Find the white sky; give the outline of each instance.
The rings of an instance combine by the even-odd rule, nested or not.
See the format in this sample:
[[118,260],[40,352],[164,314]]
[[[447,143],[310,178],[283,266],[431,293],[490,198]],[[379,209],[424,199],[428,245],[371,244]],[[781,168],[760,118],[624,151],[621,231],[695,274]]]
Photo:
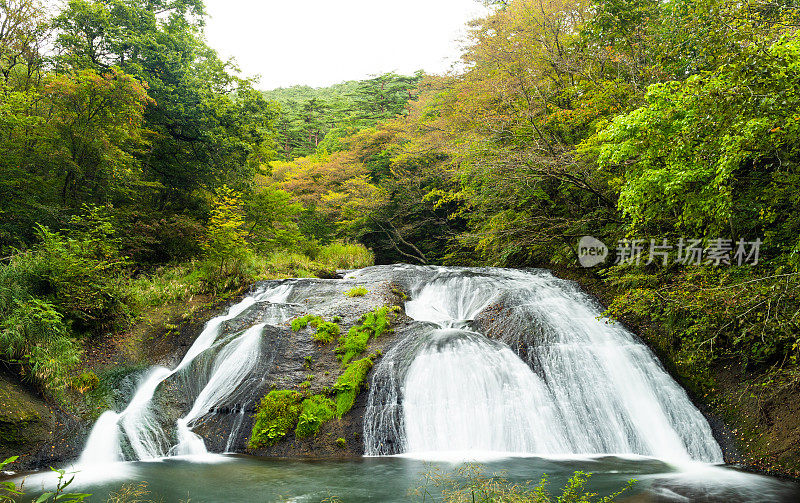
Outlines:
[[223,58],[234,56],[244,75],[261,74],[259,87],[265,90],[299,84],[321,87],[346,80],[355,80],[391,71],[406,74],[422,69],[429,73],[445,73],[457,59],[467,20],[484,15],[486,8],[473,0],[205,0],[208,15],[206,33],[209,45],[218,51]]

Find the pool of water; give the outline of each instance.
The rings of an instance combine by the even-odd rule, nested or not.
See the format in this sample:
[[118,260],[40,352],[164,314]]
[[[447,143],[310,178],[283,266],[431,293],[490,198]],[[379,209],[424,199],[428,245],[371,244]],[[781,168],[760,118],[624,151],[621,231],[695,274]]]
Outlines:
[[[344,502],[396,502],[423,501],[422,496],[412,494],[414,489],[425,486],[425,474],[435,470],[452,475],[464,462],[443,460],[429,461],[405,457],[374,457],[337,461],[331,460],[261,459],[238,455],[210,455],[202,458],[168,458],[160,461],[120,463],[72,469],[78,470],[70,490],[94,494],[88,501],[101,502],[124,484],[146,482],[151,493],[150,498],[167,502],[271,502],[276,501],[321,502],[333,496]],[[633,478],[638,482],[617,501],[646,502],[795,502],[800,501],[800,488],[795,484],[768,477],[745,473],[726,467],[699,464],[679,466],[648,458],[603,456],[583,459],[561,459],[526,457],[485,459],[478,462],[487,473],[503,472],[511,482],[537,481],[547,473],[550,493],[558,495],[564,484],[575,471],[592,472],[588,488],[602,495],[617,491]],[[31,497],[52,487],[55,478],[49,473],[35,473],[24,476],[24,490]],[[440,500],[436,487],[428,484],[429,493]]]

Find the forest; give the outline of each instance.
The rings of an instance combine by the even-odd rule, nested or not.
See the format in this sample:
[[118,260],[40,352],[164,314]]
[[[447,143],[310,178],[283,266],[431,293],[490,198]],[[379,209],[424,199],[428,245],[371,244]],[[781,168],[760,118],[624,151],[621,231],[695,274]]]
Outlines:
[[[460,69],[444,75],[391,73],[317,89],[302,86],[266,91],[205,42],[203,0],[71,0],[58,12],[35,0],[0,0],[0,358],[3,366],[68,408],[69,398],[87,387],[84,349],[98,339],[126,331],[158,307],[205,294],[233,295],[257,280],[298,276],[330,277],[339,269],[394,263],[547,268],[581,282],[608,306],[607,315],[635,328],[693,395],[738,427],[748,454],[768,468],[797,473],[800,457],[774,454],[763,435],[763,413],[748,404],[800,398],[800,36],[800,6],[789,0],[516,0],[488,2],[491,14],[471,23]],[[579,266],[580,237],[592,236],[617,252],[632,244],[643,251],[642,260],[609,260],[592,269]],[[694,242],[698,261],[682,260],[675,243]],[[760,243],[757,255],[737,259],[737,243]],[[736,368],[736,394],[729,391],[730,368]],[[668,245],[655,255],[653,243]]]

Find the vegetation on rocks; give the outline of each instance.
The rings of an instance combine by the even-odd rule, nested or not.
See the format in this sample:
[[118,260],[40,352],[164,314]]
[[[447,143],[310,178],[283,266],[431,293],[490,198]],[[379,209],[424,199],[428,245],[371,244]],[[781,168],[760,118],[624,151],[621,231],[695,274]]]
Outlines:
[[312,337],[315,341],[327,344],[331,342],[340,335],[340,328],[338,324],[331,322],[323,322],[318,325],[316,331]]
[[301,317],[294,319],[291,323],[291,327],[293,331],[298,331],[310,325],[313,327],[317,327],[319,324],[324,322],[323,318],[315,315],[308,314]]
[[[301,439],[315,436],[323,424],[333,419],[341,419],[352,407],[357,397],[366,385],[366,378],[375,361],[382,354],[379,349],[367,357],[352,361],[353,357],[362,354],[368,346],[369,342],[389,330],[397,307],[384,306],[364,314],[356,325],[339,337],[339,345],[332,350],[341,359],[340,349],[343,343],[353,352],[343,363],[343,368],[331,388],[324,387],[321,394],[309,394],[314,375],[309,373],[304,381],[298,385],[300,392],[289,390],[272,390],[264,397],[256,413],[256,423],[253,428],[249,445],[251,449],[267,448],[286,435],[288,429],[294,428],[296,438]],[[326,344],[333,341],[340,331],[339,325],[312,314],[307,314],[292,321],[292,330],[297,331],[308,326],[317,327],[313,339]],[[314,360],[306,356],[304,368],[311,368]]]
[[349,363],[342,374],[338,377],[333,387],[335,393],[336,411],[337,416],[341,417],[350,410],[355,402],[356,397],[363,387],[368,373],[374,364],[374,359],[378,356],[374,354],[369,356]]
[[336,416],[336,407],[333,401],[325,396],[321,395],[314,395],[302,401],[301,410],[295,431],[296,438],[304,438],[316,435],[320,427],[323,423],[332,419]]
[[371,338],[376,339],[385,332],[391,330],[392,319],[396,316],[396,308],[392,306],[385,306],[363,315],[360,320],[360,324],[350,328],[347,333],[340,336],[338,346],[334,349],[343,365],[347,365],[354,357],[363,353],[366,349]]
[[272,445],[294,429],[298,422],[301,412],[302,395],[296,391],[286,390],[273,390],[263,397],[256,410],[255,419],[249,443],[250,448],[260,448]]

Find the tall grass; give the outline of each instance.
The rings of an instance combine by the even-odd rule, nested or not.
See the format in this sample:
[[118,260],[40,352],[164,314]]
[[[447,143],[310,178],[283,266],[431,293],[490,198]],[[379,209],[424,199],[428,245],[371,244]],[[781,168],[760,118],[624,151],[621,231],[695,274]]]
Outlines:
[[325,246],[319,250],[315,258],[317,262],[326,267],[332,269],[355,269],[370,266],[374,264],[374,255],[372,251],[360,244],[355,244],[339,242],[335,242]]

